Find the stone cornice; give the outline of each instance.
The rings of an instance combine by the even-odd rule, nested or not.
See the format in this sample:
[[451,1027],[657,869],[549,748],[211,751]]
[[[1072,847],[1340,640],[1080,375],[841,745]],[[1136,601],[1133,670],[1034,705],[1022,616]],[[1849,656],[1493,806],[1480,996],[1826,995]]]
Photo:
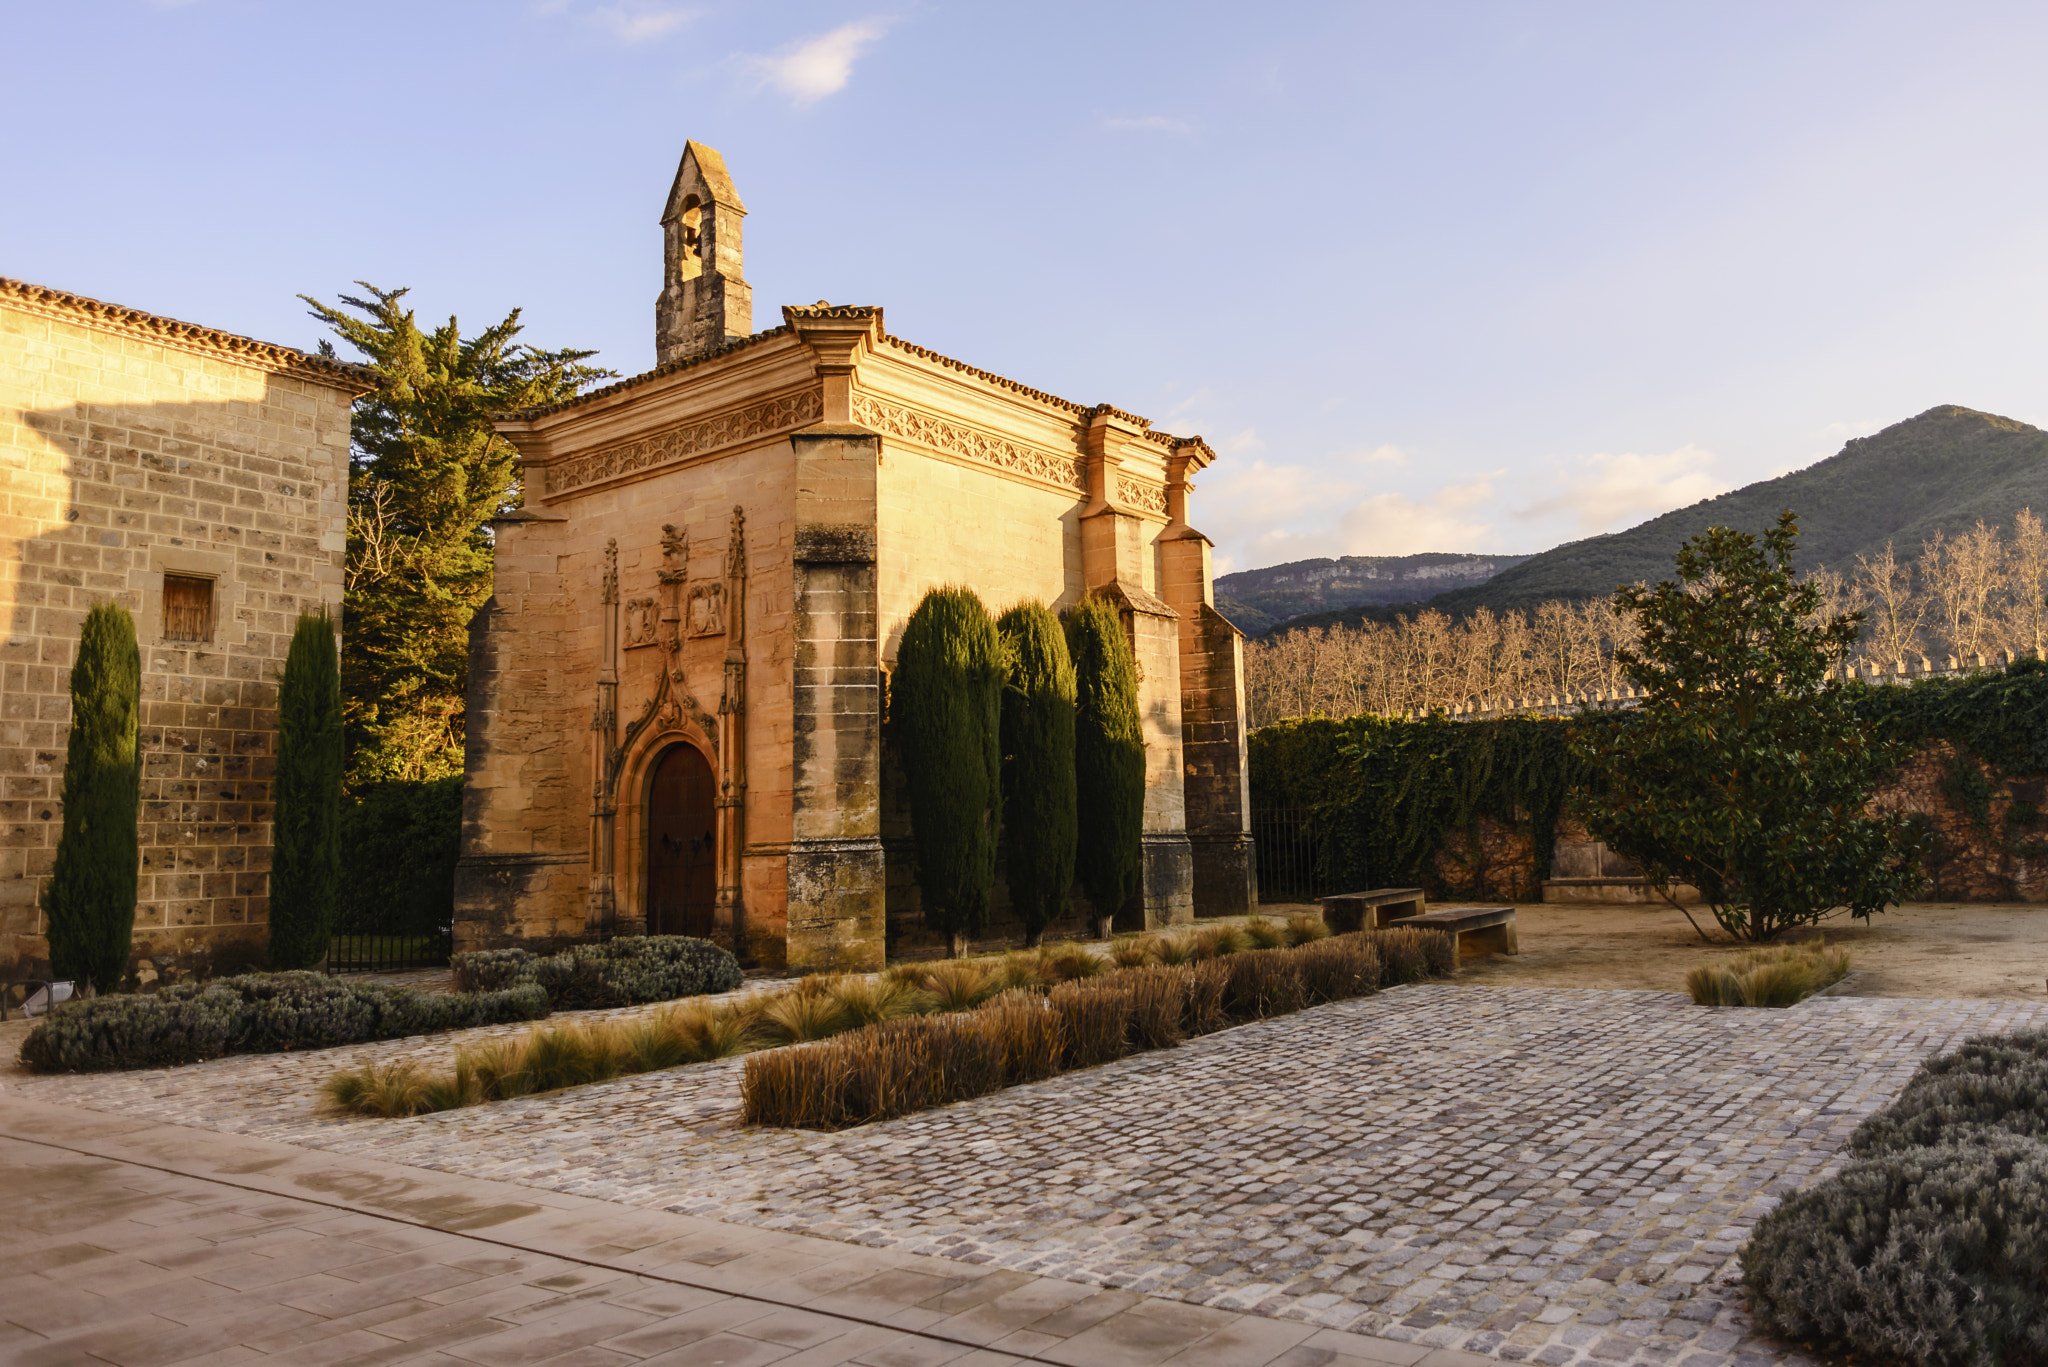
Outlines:
[[292,348],[261,341],[10,278],[0,277],[0,305],[202,356],[325,385],[354,395],[368,392],[378,385],[374,373],[364,367]]
[[755,333],[702,354],[668,363],[551,405],[538,406],[493,415],[494,421],[501,423],[531,422],[547,416],[586,405],[649,383],[657,379],[706,364],[773,339],[792,335],[792,329],[785,325]]
[[539,467],[548,500],[623,476],[668,465],[746,442],[756,437],[805,426],[818,420],[821,401],[817,389],[807,389],[751,405],[699,418],[626,442],[562,458]]

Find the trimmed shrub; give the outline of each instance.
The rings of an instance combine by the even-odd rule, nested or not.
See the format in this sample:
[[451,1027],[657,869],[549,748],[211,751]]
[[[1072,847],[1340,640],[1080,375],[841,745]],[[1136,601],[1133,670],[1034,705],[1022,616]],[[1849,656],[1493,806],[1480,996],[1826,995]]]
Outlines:
[[1089,1068],[1124,1057],[1129,1051],[1133,1003],[1129,987],[1123,980],[1128,975],[1120,974],[1105,979],[1064,983],[1052,989],[1047,998],[1048,1006],[1060,1019],[1063,1045],[1061,1059],[1064,1070]]
[[61,834],[43,899],[53,975],[102,994],[117,991],[126,978],[131,952],[139,866],[137,823],[141,764],[138,740],[140,663],[133,622],[125,608],[103,601],[88,611],[69,678],[71,715],[63,777]]
[[966,938],[985,928],[993,885],[1002,803],[1000,713],[1006,668],[1002,641],[979,597],[965,587],[947,586],[929,590],[904,625],[891,687],[890,718],[900,743],[908,790],[923,918],[927,927],[948,936],[954,957],[963,953]]
[[269,958],[272,969],[306,969],[320,963],[328,954],[335,924],[340,881],[340,800],[344,758],[338,653],[332,620],[324,613],[298,617],[278,690],[278,752],[273,783],[273,850],[270,876]]
[[[2048,1036],[2036,1035],[2014,1047],[2011,1036],[1974,1040],[1962,1050],[1929,1061],[1892,1104],[1863,1121],[1849,1141],[1850,1151],[1865,1156],[1911,1148],[1980,1140],[1986,1130],[2048,1141]],[[2026,1042],[2043,1043],[2038,1052]]]
[[1076,680],[1075,764],[1077,779],[1079,831],[1076,864],[1078,878],[1093,907],[1099,936],[1107,936],[1110,920],[1139,894],[1142,862],[1142,827],[1145,775],[1144,743],[1137,697],[1137,668],[1116,607],[1104,597],[1092,596],[1067,613],[1064,626]]
[[1371,932],[1372,942],[1382,962],[1382,985],[1392,985],[1451,975],[1457,968],[1457,953],[1454,935],[1446,931],[1396,926]]
[[502,992],[457,995],[431,994],[389,985],[349,981],[306,972],[251,975],[175,986],[151,995],[100,998],[64,1005],[37,1023],[22,1045],[22,1062],[39,1071],[93,1071],[166,1066],[206,1060],[232,1053],[257,1053],[327,1047],[544,1017],[549,1012],[545,995],[532,984]]
[[1075,672],[1059,622],[1043,605],[1032,601],[1009,609],[996,622],[1008,656],[1008,676],[1001,702],[1002,787],[1006,880],[1012,906],[1024,924],[1026,947],[1038,946],[1045,926],[1063,910],[1074,882],[1078,827],[1075,757]]
[[891,1117],[1052,1075],[1055,1071],[1099,1066],[1137,1051],[1174,1046],[1191,1037],[1316,1002],[1372,993],[1378,984],[1380,938],[1397,934],[1423,972],[1447,955],[1442,931],[1371,932],[1327,938],[1293,950],[1248,950],[1186,966],[1156,965],[1056,983],[1043,999],[1027,989],[1006,991],[974,1009],[902,1020],[857,1029],[820,1043],[758,1053],[748,1057],[743,1084],[743,1113],[747,1123],[832,1129]]
[[456,986],[463,991],[501,990],[528,982],[540,984],[554,1009],[594,1009],[647,1003],[738,989],[745,977],[731,953],[708,941],[684,936],[641,936],[573,946],[545,958],[517,948],[464,952],[451,960]]
[[1376,991],[1381,983],[1382,967],[1379,955],[1371,940],[1357,933],[1338,937],[1327,937],[1301,946],[1293,957],[1301,982],[1305,1004],[1315,1005],[1367,995]]
[[1741,1257],[1752,1312],[1766,1329],[1818,1347],[1934,1367],[2011,1367],[2048,1362],[2048,1145],[1994,1132],[1978,1143],[1893,1149],[1852,1163],[1837,1176],[1789,1199],[1761,1221]]

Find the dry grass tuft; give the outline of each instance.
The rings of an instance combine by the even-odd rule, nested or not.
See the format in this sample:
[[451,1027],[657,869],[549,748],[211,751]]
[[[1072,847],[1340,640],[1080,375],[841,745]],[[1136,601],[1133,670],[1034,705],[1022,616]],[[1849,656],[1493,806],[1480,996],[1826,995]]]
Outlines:
[[1377,991],[1382,978],[1382,966],[1377,949],[1368,937],[1352,934],[1339,937],[1326,937],[1301,946],[1292,957],[1298,970],[1305,1002],[1314,1005],[1363,996]]
[[1453,973],[1458,965],[1455,937],[1447,930],[1395,927],[1369,932],[1383,965],[1382,981],[1384,985],[1395,985]]
[[1291,917],[1286,924],[1287,943],[1291,946],[1300,946],[1328,938],[1332,932],[1319,914],[1302,913]]
[[826,1039],[847,1028],[847,1016],[840,1003],[823,986],[808,992],[800,990],[777,994],[763,1005],[753,1032],[765,1042],[778,1045],[810,1042]]
[[1195,962],[1197,958],[1195,937],[1187,933],[1174,933],[1158,936],[1155,942],[1154,953],[1159,963],[1169,966],[1182,966]]
[[1283,947],[1289,943],[1287,927],[1254,911],[1243,923],[1242,930],[1250,947],[1266,949]]
[[1108,957],[1118,968],[1129,969],[1142,968],[1156,959],[1151,936],[1136,935],[1120,938],[1110,948]]
[[331,1104],[341,1110],[389,1118],[416,1115],[423,1109],[428,1080],[423,1070],[413,1062],[401,1060],[381,1065],[366,1063],[353,1072],[337,1072],[322,1086]]
[[1769,1008],[1789,1006],[1840,980],[1851,968],[1847,950],[1827,947],[1823,940],[1807,944],[1756,949],[1744,952],[1725,962],[1697,967],[1688,973],[1684,986],[1696,1004]]
[[1076,981],[1101,975],[1109,969],[1108,963],[1080,944],[1073,942],[1063,942],[1040,951],[1040,975],[1049,984]]
[[861,975],[847,975],[835,981],[829,990],[830,999],[837,1005],[844,1021],[850,1029],[924,1013],[930,1009],[930,999],[918,989],[904,982],[880,977],[871,979]]

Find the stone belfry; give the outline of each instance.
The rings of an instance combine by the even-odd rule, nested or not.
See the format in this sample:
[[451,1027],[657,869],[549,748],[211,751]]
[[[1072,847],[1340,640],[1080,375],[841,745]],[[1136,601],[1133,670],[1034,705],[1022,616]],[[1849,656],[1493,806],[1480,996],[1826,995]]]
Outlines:
[[699,357],[752,334],[750,288],[742,277],[742,221],[746,211],[733,186],[720,153],[691,140],[687,143],[661,219],[664,230],[664,284],[657,301],[657,364]]

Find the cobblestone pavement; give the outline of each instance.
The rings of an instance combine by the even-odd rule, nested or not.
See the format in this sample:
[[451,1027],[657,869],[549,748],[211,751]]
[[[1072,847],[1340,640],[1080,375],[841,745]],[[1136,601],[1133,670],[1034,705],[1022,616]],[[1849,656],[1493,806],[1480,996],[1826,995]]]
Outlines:
[[1894,1095],[1923,1057],[1974,1033],[2048,1025],[2048,1007],[2013,1002],[1827,998],[1784,1011],[1702,1010],[1674,994],[1419,985],[1225,1032],[1181,1047],[912,1117],[836,1134],[748,1131],[736,1125],[737,1060],[403,1122],[320,1115],[312,1087],[338,1061],[449,1053],[448,1038],[304,1055],[228,1059],[173,1072],[11,1080],[8,1087],[34,1099],[379,1156],[393,1162],[1084,1282],[1519,1361],[1745,1367],[1788,1355],[1747,1332],[1734,1256],[1749,1226],[1781,1196],[1825,1172],[1858,1120]]

